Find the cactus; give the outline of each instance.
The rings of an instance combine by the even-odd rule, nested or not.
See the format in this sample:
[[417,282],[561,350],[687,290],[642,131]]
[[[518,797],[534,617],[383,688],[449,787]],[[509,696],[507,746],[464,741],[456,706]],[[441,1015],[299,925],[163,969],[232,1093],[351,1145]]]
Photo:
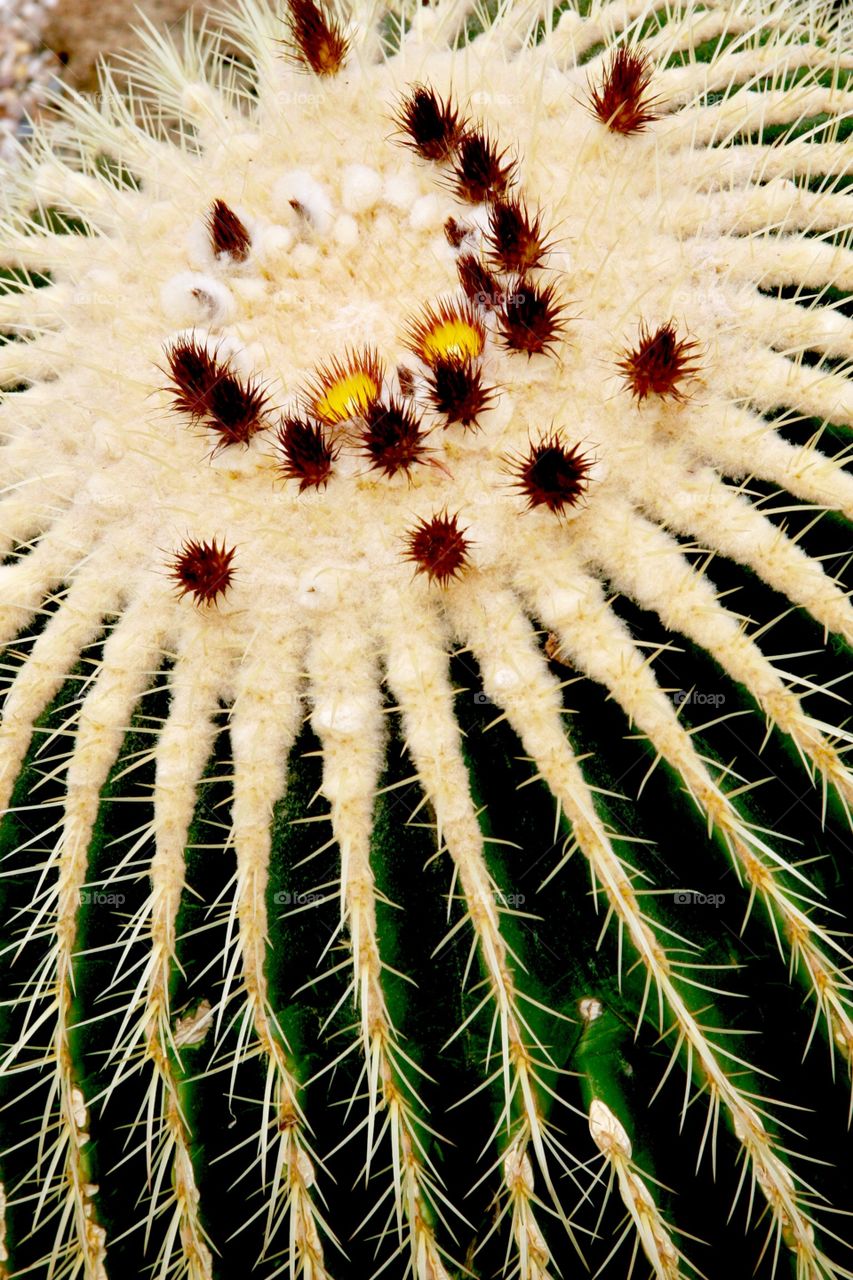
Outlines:
[[310,0],[240,0],[175,43],[152,27],[94,100],[68,92],[4,171],[0,228],[3,475],[0,607],[6,686],[0,746],[3,795],[2,1276],[187,1278],[552,1277],[850,1276],[850,1186],[842,1161],[851,1104],[853,1017],[846,919],[851,799],[845,690],[853,614],[844,584],[853,500],[844,433],[853,423],[851,15],[819,0],[592,0],[326,8]]

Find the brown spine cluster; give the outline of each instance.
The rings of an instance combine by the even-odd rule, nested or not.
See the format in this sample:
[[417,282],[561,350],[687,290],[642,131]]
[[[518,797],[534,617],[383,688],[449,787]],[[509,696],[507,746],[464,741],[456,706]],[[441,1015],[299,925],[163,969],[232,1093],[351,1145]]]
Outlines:
[[459,139],[461,128],[459,113],[450,100],[444,100],[430,87],[416,84],[407,97],[403,99],[395,119],[405,144],[423,159],[438,162],[446,161],[454,152]]
[[566,327],[565,306],[559,301],[555,284],[540,285],[527,277],[520,277],[511,283],[506,292],[498,317],[499,330],[503,344],[508,350],[526,353],[529,357],[535,354],[550,354]]
[[[367,347],[360,349],[348,348],[342,358],[336,356],[318,368],[306,388],[303,398],[309,412],[328,426],[336,426],[356,413],[367,409],[379,396],[385,374],[384,365],[375,348]],[[354,394],[354,405],[351,413],[336,408],[330,401],[335,387],[352,378],[358,378],[358,392]]]
[[451,425],[457,422],[466,427],[476,425],[480,414],[492,407],[495,397],[495,389],[485,385],[480,367],[470,358],[460,359],[446,359],[435,361],[427,378],[429,400],[433,409],[445,418],[445,425]]
[[489,207],[489,229],[486,237],[490,256],[497,268],[507,272],[522,274],[541,265],[548,248],[544,241],[541,216],[538,212],[531,215],[520,197],[510,196],[494,200]]
[[215,539],[210,542],[187,539],[172,560],[169,575],[175,580],[180,598],[190,593],[197,605],[209,606],[216,603],[219,596],[225,594],[231,584],[234,574],[233,561],[235,554],[235,548],[228,549],[223,541],[220,546]]
[[323,488],[327,485],[338,450],[329,440],[322,424],[294,415],[284,417],[277,436],[282,458],[280,469],[283,477],[298,480],[300,493],[310,488]]
[[262,419],[267,406],[267,395],[262,385],[254,378],[244,381],[228,369],[217,381],[212,388],[208,399],[209,411],[205,425],[219,436],[218,448],[233,444],[248,444],[252,437],[266,425]]
[[382,472],[389,477],[402,470],[408,473],[416,463],[423,462],[428,451],[424,443],[425,434],[420,421],[415,412],[403,401],[392,397],[385,403],[377,401],[365,412],[361,443],[371,468]]
[[[431,90],[417,85],[402,103],[397,119],[410,147],[426,159],[452,161],[450,185],[458,200],[488,205],[487,262],[468,250],[457,257],[457,271],[462,290],[479,315],[495,311],[499,333],[505,349],[532,354],[549,354],[565,330],[565,311],[553,284],[540,285],[529,274],[542,265],[551,245],[546,243],[541,213],[530,211],[521,197],[508,191],[517,179],[517,163],[498,147],[483,128],[460,122],[459,113]],[[459,391],[463,375],[471,385],[470,368],[442,369],[439,387],[432,378],[431,394],[434,404],[448,405],[438,411],[454,415],[459,405],[463,416],[449,416],[448,421],[473,422],[486,402],[475,408],[473,399]],[[409,346],[425,363],[432,363],[426,348],[424,329],[433,319],[428,314],[425,324],[417,321],[410,335]],[[444,234],[453,248],[461,248],[469,229],[453,216],[445,221]],[[513,279],[502,284],[495,271]]]
[[[475,204],[502,197],[516,178],[516,161],[507,158],[509,152],[500,150],[482,127],[473,125],[463,119],[451,101],[442,99],[430,86],[416,85],[402,101],[394,119],[402,136],[402,142],[423,159],[452,165],[450,180],[451,188],[460,200]],[[445,225],[445,234],[454,248],[460,244],[465,232],[455,218],[450,218]]]
[[243,382],[230,367],[193,338],[182,338],[171,344],[166,351],[169,373],[172,384],[172,398],[175,408],[202,423],[218,436],[217,450],[232,444],[248,444],[252,437],[266,425],[263,419],[268,404],[266,391],[255,378]]
[[204,346],[193,338],[178,340],[167,348],[166,355],[171,383],[172,402],[175,408],[196,420],[205,416],[209,397],[213,386],[220,375],[220,369],[215,356],[210,354]]
[[427,519],[422,519],[406,536],[407,547],[405,558],[416,564],[416,573],[426,573],[430,581],[444,588],[453,579],[457,577],[469,562],[470,543],[459,526],[459,513],[450,516],[446,510]]
[[646,56],[637,50],[621,46],[612,53],[599,85],[589,84],[589,99],[591,110],[611,131],[624,135],[640,132],[658,117],[655,105],[657,100],[646,95],[653,76],[653,71]]
[[454,217],[449,215],[444,224],[444,230],[445,236],[449,244],[454,248],[460,247],[466,235],[470,232],[471,228]]
[[652,330],[641,320],[639,328],[639,340],[636,347],[624,351],[617,365],[623,376],[624,382],[639,402],[651,394],[680,401],[687,397],[681,386],[687,379],[697,372],[700,366],[694,358],[699,345],[694,339],[678,337],[675,322],[671,320]]
[[456,161],[453,168],[452,188],[457,198],[475,204],[494,199],[503,195],[515,180],[516,168],[515,162],[507,159],[508,152],[499,150],[494,142],[482,128],[470,128],[460,137],[456,151]]
[[350,42],[339,22],[314,0],[288,0],[288,11],[287,18],[290,31],[290,40],[286,44],[293,58],[321,76],[337,75],[343,65],[350,47]]
[[528,510],[542,505],[558,516],[578,504],[586,491],[592,460],[580,451],[580,447],[567,445],[559,432],[555,431],[535,444],[531,442],[528,453],[507,459],[508,470],[515,480],[515,484],[527,500]]
[[237,262],[243,262],[248,258],[251,247],[251,237],[246,227],[236,213],[222,199],[215,199],[206,220],[213,250],[216,255],[225,255]]
[[452,299],[440,299],[434,304],[425,304],[420,315],[409,323],[406,341],[410,350],[427,365],[432,365],[439,356],[433,353],[432,342],[434,336],[443,326],[457,323],[470,332],[472,341],[477,349],[469,354],[481,354],[485,343],[485,329],[482,318],[478,311],[467,303],[456,302]]

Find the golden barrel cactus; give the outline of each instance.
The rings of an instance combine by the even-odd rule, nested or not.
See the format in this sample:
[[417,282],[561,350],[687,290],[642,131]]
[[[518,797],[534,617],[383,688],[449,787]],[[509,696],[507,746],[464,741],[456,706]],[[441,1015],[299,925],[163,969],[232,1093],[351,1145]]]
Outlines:
[[0,611],[6,685],[0,743],[3,796],[3,1263],[7,1275],[51,1278],[492,1277],[774,1275],[820,1280],[851,1275],[844,1162],[853,1039],[848,939],[851,797],[845,693],[853,615],[845,584],[853,494],[845,434],[853,424],[851,14],[819,0],[639,0],[328,7],[240,0],[173,40],[153,30],[93,99],[69,93],[2,172]]

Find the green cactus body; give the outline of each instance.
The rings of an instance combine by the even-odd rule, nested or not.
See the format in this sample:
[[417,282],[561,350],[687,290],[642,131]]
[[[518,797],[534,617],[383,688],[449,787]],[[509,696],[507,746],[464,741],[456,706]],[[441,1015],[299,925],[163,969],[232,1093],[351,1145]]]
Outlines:
[[853,1040],[845,887],[851,840],[845,692],[853,614],[844,584],[853,496],[845,442],[853,417],[850,15],[818,0],[408,5],[399,13],[243,0],[178,43],[150,28],[122,89],[107,71],[97,102],[70,95],[4,172],[0,232],[0,424],[4,470],[0,623],[6,685],[0,747],[3,808],[2,1274],[39,1277],[312,1280],[605,1277],[851,1276],[845,1164]]

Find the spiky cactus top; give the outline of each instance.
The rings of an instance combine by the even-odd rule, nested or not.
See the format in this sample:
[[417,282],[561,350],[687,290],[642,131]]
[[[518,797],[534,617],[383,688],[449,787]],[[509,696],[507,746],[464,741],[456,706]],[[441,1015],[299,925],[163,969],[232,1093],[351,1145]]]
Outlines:
[[[292,750],[306,714],[318,740],[338,870],[317,899],[338,899],[337,945],[358,1027],[315,1068],[345,1072],[350,1048],[363,1055],[351,1108],[338,1114],[342,1141],[354,1129],[377,1208],[343,1250],[378,1235],[377,1266],[425,1280],[479,1272],[478,1247],[502,1240],[506,1276],[546,1280],[588,1251],[589,1228],[574,1224],[603,1168],[627,1208],[628,1259],[641,1249],[658,1278],[695,1274],[662,1190],[631,1146],[631,1111],[605,1095],[581,1050],[605,1012],[594,991],[571,1011],[547,1008],[514,951],[512,910],[495,879],[455,712],[448,654],[461,644],[480,665],[484,698],[511,726],[566,829],[545,873],[556,884],[572,851],[586,861],[605,924],[638,994],[629,1021],[651,1020],[707,1116],[701,1148],[715,1148],[722,1129],[742,1162],[734,1191],[766,1240],[763,1266],[813,1278],[849,1274],[828,1259],[842,1247],[781,1131],[777,1113],[715,1012],[717,982],[654,897],[654,863],[631,851],[566,731],[561,685],[580,675],[602,685],[688,794],[814,1005],[814,1021],[848,1074],[853,1048],[848,955],[789,848],[751,818],[741,794],[762,775],[752,760],[724,768],[703,747],[654,659],[665,632],[708,653],[790,743],[817,784],[850,811],[849,735],[808,711],[809,683],[766,654],[760,633],[774,620],[717,591],[713,553],[738,562],[844,642],[853,638],[853,613],[842,585],[780,523],[766,484],[810,508],[853,514],[853,482],[832,442],[853,420],[850,223],[850,19],[820,3],[617,3],[418,7],[379,31],[366,8],[341,16],[298,0],[285,13],[245,0],[180,52],[152,30],[123,96],[107,74],[97,103],[74,97],[4,177],[0,257],[10,283],[0,299],[3,463],[0,623],[10,671],[0,743],[3,804],[9,804],[36,726],[84,651],[107,633],[60,741],[64,792],[46,842],[13,826],[8,866],[32,886],[32,910],[14,926],[5,1068],[16,1090],[44,1087],[45,1131],[8,1138],[37,1146],[30,1176],[14,1187],[10,1245],[23,1272],[46,1229],[55,1241],[33,1275],[105,1277],[114,1255],[89,1154],[89,1124],[127,1126],[130,1153],[142,1146],[147,1200],[115,1231],[123,1262],[197,1280],[226,1273],[187,1092],[186,1047],[208,1035],[221,1088],[221,1126],[240,1104],[255,1108],[256,1135],[236,1147],[240,1197],[263,1277],[352,1275],[324,1206],[332,1187],[312,1134],[311,1087],[272,984],[274,833]],[[460,1037],[481,1028],[476,1070],[496,1105],[464,1172],[496,1197],[493,1221],[475,1232],[447,1193],[442,1155],[452,1117],[427,1113],[420,1049],[403,1035],[371,842],[391,707],[452,880],[451,942],[470,939]],[[103,787],[165,659],[169,704],[130,769],[153,763],[153,811],[123,834],[105,891],[143,864],[148,890],[111,943],[114,1042],[101,1061],[81,1061],[75,984],[87,951],[77,934]],[[230,816],[213,844],[232,858],[217,1001],[180,1020],[175,1004],[186,846],[223,707],[231,739]],[[625,624],[615,593],[660,619],[652,649]],[[128,1078],[144,1080],[137,1113],[115,1111]],[[240,1098],[241,1070],[260,1061],[259,1098]],[[586,1147],[565,1131],[580,1107],[588,1120]],[[40,804],[36,789],[13,798],[19,815]]]

